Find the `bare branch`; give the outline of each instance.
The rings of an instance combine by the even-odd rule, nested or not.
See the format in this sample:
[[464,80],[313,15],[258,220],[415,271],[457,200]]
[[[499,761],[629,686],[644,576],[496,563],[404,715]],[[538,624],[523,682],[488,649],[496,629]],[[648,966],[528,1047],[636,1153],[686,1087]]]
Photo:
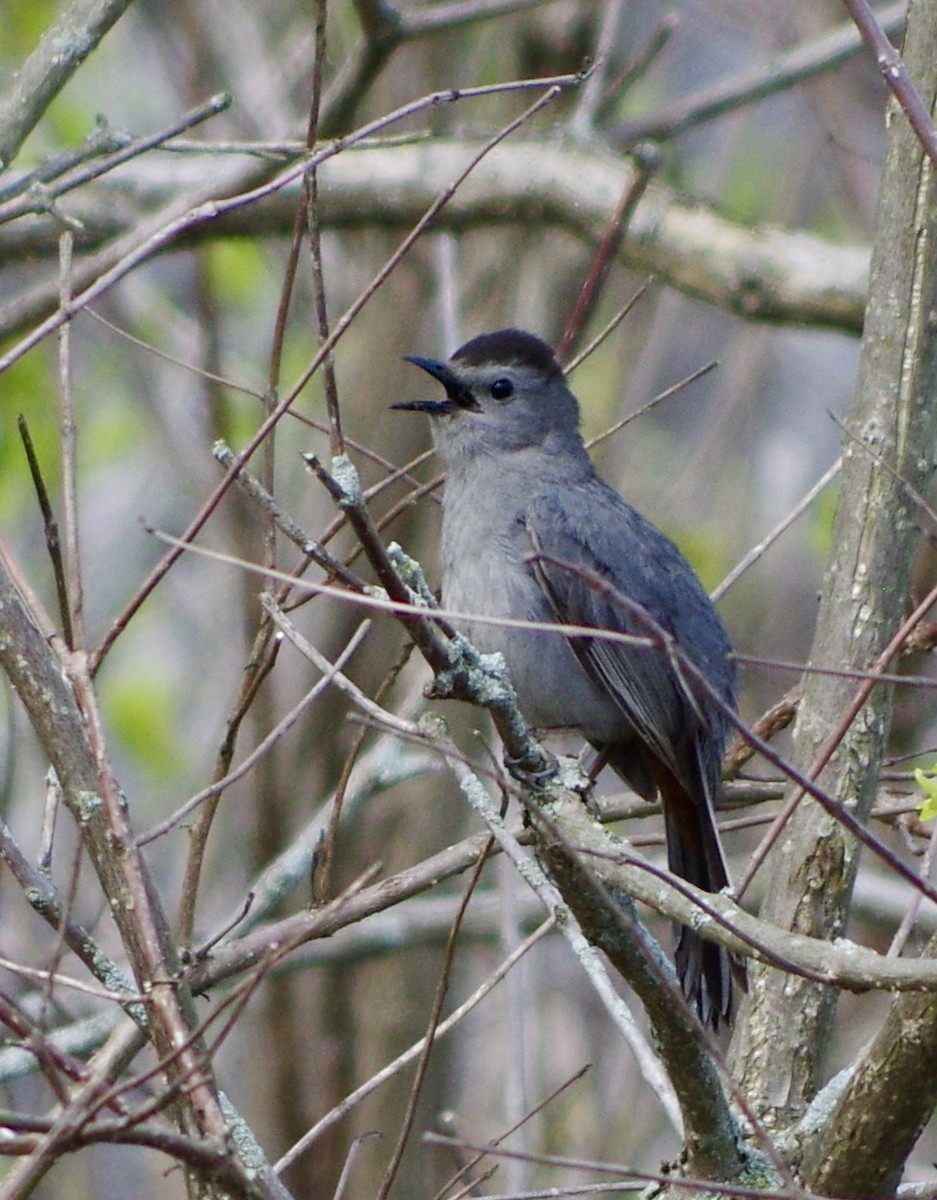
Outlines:
[[[816,234],[767,226],[744,227],[703,204],[690,205],[665,186],[652,183],[635,209],[618,261],[635,270],[660,277],[680,289],[752,320],[809,325],[860,332],[868,275],[868,248],[827,242]],[[584,148],[514,138],[509,148],[492,150],[434,217],[434,228],[458,230],[537,224],[569,232],[592,243],[600,238],[634,174],[629,162]],[[423,139],[409,145],[371,146],[335,156],[319,170],[321,220],[325,229],[409,229],[482,146],[474,140]],[[151,230],[141,258],[208,239],[290,231],[297,197],[288,188],[303,169],[294,167],[277,177],[283,182],[255,193],[262,207],[225,201],[192,208],[189,214],[161,233],[168,216],[152,219],[153,210],[167,212],[179,188],[164,180],[140,179],[136,192],[139,201],[129,208],[126,194],[100,185],[101,195],[89,187],[81,204],[70,209],[83,223],[89,248],[123,233],[137,245],[134,227]],[[54,288],[0,306],[0,333],[7,336],[53,308]],[[52,221],[32,229],[17,254],[50,255],[59,229]],[[97,279],[116,255],[110,247],[76,277],[79,284],[91,273]],[[122,269],[88,290],[85,305],[127,272]]]
[[73,0],[45,32],[38,46],[0,94],[0,171],[12,162],[26,137],[46,111],[50,103],[129,5],[130,0]]
[[[848,23],[821,38],[778,56],[773,62],[730,78],[672,104],[658,107],[650,116],[621,125],[614,134],[616,144],[624,148],[645,140],[668,138],[761,99],[788,90],[795,85],[838,67],[861,52],[864,44],[855,27]],[[879,13],[881,28],[891,34],[900,33],[904,26],[907,4],[900,0],[889,5]]]
[[937,135],[931,115],[931,110],[917,91],[900,55],[891,42],[866,0],[843,0],[866,46],[874,56],[883,80],[900,106],[928,156],[937,166]]

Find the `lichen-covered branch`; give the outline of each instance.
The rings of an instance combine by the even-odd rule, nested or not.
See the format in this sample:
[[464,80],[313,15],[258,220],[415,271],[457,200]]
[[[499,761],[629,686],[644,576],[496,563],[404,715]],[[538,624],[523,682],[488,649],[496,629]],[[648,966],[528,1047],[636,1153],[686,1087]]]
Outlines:
[[[197,1035],[198,1019],[191,996],[181,977],[181,969],[165,915],[130,828],[125,801],[107,764],[86,672],[73,663],[79,686],[74,685],[66,661],[42,634],[17,589],[5,561],[0,556],[0,665],[24,706],[61,786],[63,798],[78,826],[125,947],[138,987],[148,997],[147,1010],[153,1043],[166,1065],[168,1078],[185,1098],[179,1111],[183,1127],[224,1147],[228,1129],[207,1060]],[[37,1151],[36,1164],[23,1167],[24,1177],[50,1160],[57,1139],[69,1121],[70,1105]]]
[[[903,118],[891,110],[889,148],[883,180],[858,388],[846,423],[852,435],[846,440],[832,555],[823,590],[811,661],[864,670],[874,663],[905,617],[912,562],[920,540],[914,494],[925,493],[934,465],[930,448],[937,438],[937,409],[933,397],[937,344],[933,315],[937,302],[937,221],[933,169]],[[782,1126],[797,1117],[816,1092],[820,1062],[829,1040],[835,995],[828,989],[769,970],[755,970],[736,1055],[744,1083],[758,1110]],[[845,927],[857,863],[857,845],[834,818],[803,799],[772,856],[763,916],[783,927],[820,938],[836,938]],[[821,785],[857,818],[866,818],[874,799],[891,715],[891,688],[880,686],[873,692],[819,777]],[[854,682],[836,675],[808,675],[795,733],[798,762],[806,768],[825,753],[854,692]],[[906,50],[909,66],[931,105],[937,93],[937,5],[929,0],[910,6]],[[841,1146],[851,1146],[850,1130],[836,1117],[828,1135]],[[821,1191],[847,1195],[851,1184],[834,1182],[827,1167]],[[893,1168],[908,1147],[895,1137]],[[887,1108],[893,1101],[881,1094],[878,1101]]]
[[35,50],[0,93],[0,170],[9,165],[25,139],[46,111],[51,102],[130,4],[130,0],[73,0],[47,29]]
[[[689,205],[664,185],[651,184],[635,210],[617,257],[623,265],[650,273],[688,293],[754,320],[860,331],[866,296],[869,251],[864,246],[835,244],[811,233],[768,226],[744,227],[703,204]],[[434,220],[435,230],[483,230],[500,224],[560,229],[591,242],[600,239],[634,173],[628,160],[576,145],[517,138],[488,152]],[[467,139],[426,139],[409,145],[372,146],[339,153],[318,169],[322,229],[409,229],[478,152],[483,143]],[[88,270],[103,270],[113,260],[105,249],[172,206],[184,189],[167,171],[157,181],[152,175],[129,182],[89,185],[60,205],[81,224],[76,249],[100,254],[100,266],[88,258],[76,282],[89,283]],[[161,252],[223,237],[290,233],[297,201],[296,188],[287,188],[250,207],[228,206],[225,212],[206,207],[201,219],[189,220],[177,239],[153,247]],[[0,261],[55,259],[60,224],[52,214],[0,228]],[[21,298],[11,297],[0,309],[0,335],[9,336],[53,310],[58,297],[51,273],[48,284]],[[204,180],[219,173],[219,192],[226,194],[232,185],[232,165],[206,155]]]

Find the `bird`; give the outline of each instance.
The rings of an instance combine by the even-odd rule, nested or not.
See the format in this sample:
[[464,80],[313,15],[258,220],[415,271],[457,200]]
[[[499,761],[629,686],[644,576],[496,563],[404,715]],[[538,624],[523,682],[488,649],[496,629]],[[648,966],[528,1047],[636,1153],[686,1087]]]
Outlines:
[[[729,875],[713,815],[731,712],[737,704],[737,678],[728,632],[694,571],[676,545],[599,477],[581,437],[579,405],[550,346],[532,333],[510,328],[476,336],[445,361],[406,355],[406,359],[443,385],[443,398],[398,402],[392,408],[429,414],[435,448],[446,466],[440,550],[443,606],[459,616],[454,623],[481,653],[502,652],[521,711],[531,729],[577,731],[632,790],[663,804],[669,871],[710,894],[729,887]],[[685,995],[707,1027],[730,1021],[734,977],[744,988],[744,971],[736,957],[682,925],[675,927],[675,967]],[[491,618],[577,626],[631,636],[616,641],[499,624]]]

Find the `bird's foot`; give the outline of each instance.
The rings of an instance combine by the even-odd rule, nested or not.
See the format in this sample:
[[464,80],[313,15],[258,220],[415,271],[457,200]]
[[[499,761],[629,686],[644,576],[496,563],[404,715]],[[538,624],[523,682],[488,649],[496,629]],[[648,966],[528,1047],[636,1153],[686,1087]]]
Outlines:
[[541,747],[536,747],[537,753],[529,753],[517,758],[513,757],[506,753],[504,757],[504,764],[511,777],[523,786],[537,790],[543,790],[556,778],[558,771],[558,763],[555,757]]

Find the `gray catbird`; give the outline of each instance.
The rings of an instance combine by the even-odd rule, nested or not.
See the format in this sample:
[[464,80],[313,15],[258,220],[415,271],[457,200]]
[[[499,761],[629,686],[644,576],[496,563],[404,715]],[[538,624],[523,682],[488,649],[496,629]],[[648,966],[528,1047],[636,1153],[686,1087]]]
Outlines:
[[[736,682],[727,633],[700,582],[676,546],[598,478],[579,433],[579,407],[550,348],[536,336],[511,328],[470,340],[445,363],[418,357],[407,358],[443,384],[446,398],[397,404],[393,407],[429,413],[436,447],[447,467],[442,526],[442,597],[446,609],[479,615],[583,626],[635,635],[626,643],[464,621],[458,625],[481,652],[503,651],[524,717],[536,729],[577,729],[630,787],[648,799],[659,793],[664,809],[670,870],[711,893],[728,886],[728,875],[714,822],[713,799],[719,782],[727,728],[724,711],[681,659],[689,660],[724,704],[735,707]],[[745,979],[740,966],[723,950],[682,926],[677,932],[676,965],[685,992],[705,1022],[715,1026],[731,1012],[731,973]],[[678,648],[664,646],[663,630]]]

